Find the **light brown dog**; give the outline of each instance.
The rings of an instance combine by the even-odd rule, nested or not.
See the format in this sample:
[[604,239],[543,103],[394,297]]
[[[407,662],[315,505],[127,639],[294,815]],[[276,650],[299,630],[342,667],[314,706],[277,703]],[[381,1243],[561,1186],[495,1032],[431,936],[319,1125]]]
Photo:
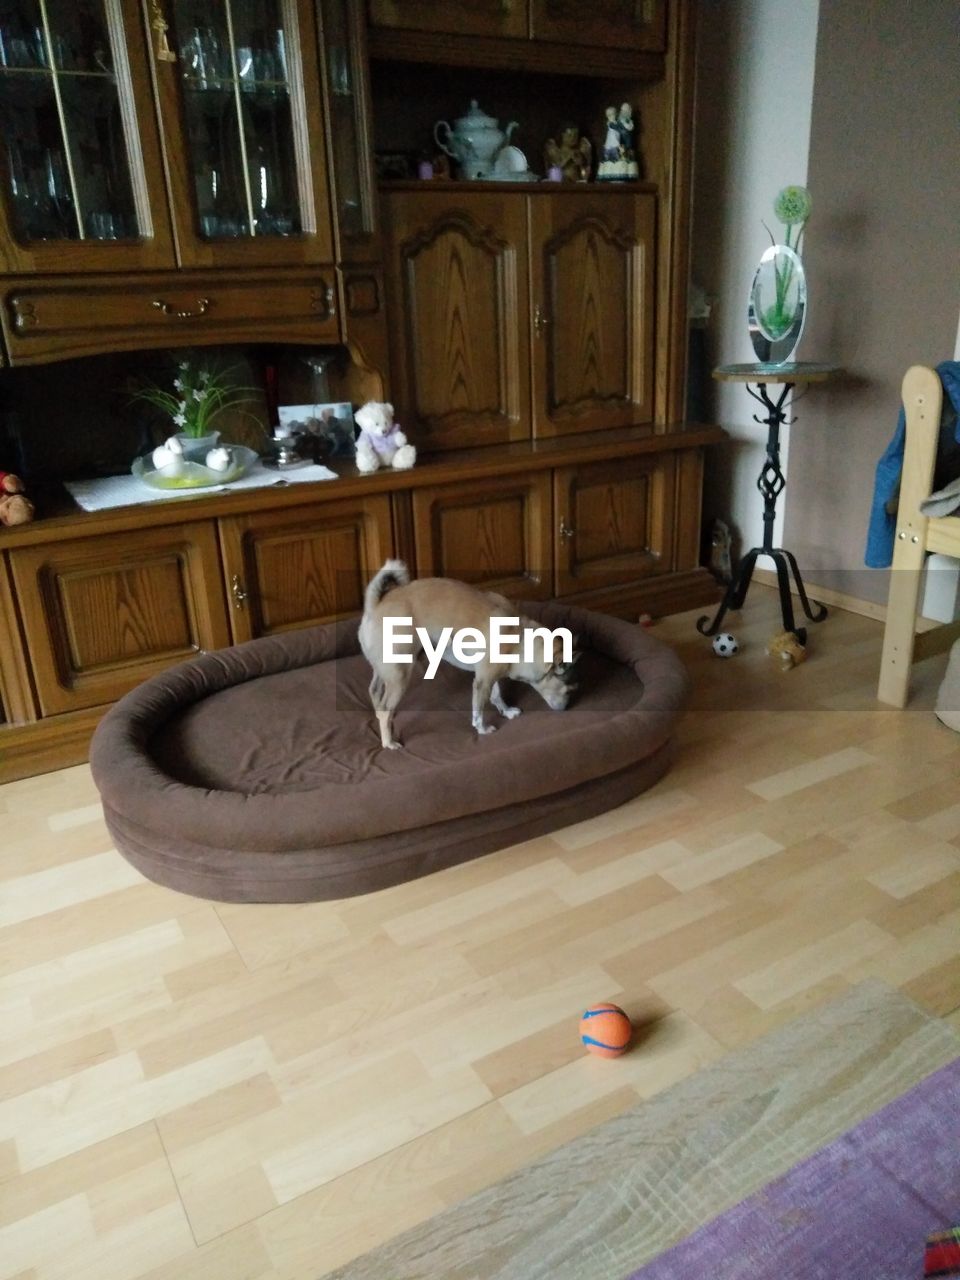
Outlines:
[[[401,745],[393,735],[393,716],[413,676],[413,660],[425,651],[429,660],[427,676],[432,676],[440,659],[474,673],[472,696],[472,724],[479,735],[493,732],[496,726],[484,723],[484,711],[489,701],[504,718],[512,719],[521,713],[519,708],[505,703],[499,682],[508,678],[530,684],[553,710],[565,710],[574,691],[573,668],[578,656],[569,644],[566,656],[561,629],[551,631],[518,614],[516,606],[500,595],[481,591],[453,579],[432,578],[411,582],[405,564],[388,560],[367,586],[359,636],[361,648],[374,671],[369,690],[384,748],[395,749]],[[519,626],[505,628],[501,648],[516,653],[520,661],[495,661],[494,634],[500,624],[497,619],[519,619]],[[475,634],[469,643],[479,660],[465,662],[451,649],[450,640],[465,630]],[[398,624],[397,619],[410,619],[410,624]]]

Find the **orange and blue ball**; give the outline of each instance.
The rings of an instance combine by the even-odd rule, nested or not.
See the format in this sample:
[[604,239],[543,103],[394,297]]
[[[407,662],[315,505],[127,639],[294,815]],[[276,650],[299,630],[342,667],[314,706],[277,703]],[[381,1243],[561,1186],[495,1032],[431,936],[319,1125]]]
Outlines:
[[580,1023],[580,1033],[582,1042],[589,1052],[601,1057],[611,1058],[619,1056],[628,1048],[632,1034],[632,1026],[629,1018],[622,1008],[612,1003],[603,1002],[594,1005],[584,1011]]

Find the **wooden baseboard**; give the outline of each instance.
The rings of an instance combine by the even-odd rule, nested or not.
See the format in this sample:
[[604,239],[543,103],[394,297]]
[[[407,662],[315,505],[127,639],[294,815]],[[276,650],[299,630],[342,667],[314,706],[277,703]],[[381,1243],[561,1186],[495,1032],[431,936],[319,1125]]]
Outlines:
[[97,724],[109,708],[100,707],[56,716],[30,724],[13,724],[0,726],[0,783],[23,779],[85,762],[88,758],[90,740]]
[[[809,599],[815,599],[826,605],[837,608],[884,623],[887,615],[887,606],[861,599],[832,589],[809,583],[805,585]],[[756,568],[753,575],[753,580],[766,586],[777,588],[777,573],[773,570]],[[917,617],[917,632],[929,631],[942,625],[939,621]],[[795,584],[791,583],[791,594],[798,599],[798,594]]]

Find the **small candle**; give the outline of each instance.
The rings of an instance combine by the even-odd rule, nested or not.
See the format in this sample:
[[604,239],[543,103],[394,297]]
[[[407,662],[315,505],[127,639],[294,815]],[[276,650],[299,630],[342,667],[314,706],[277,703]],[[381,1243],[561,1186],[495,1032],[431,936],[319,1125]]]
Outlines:
[[563,174],[562,169],[558,166],[554,165],[549,167],[547,174],[547,180],[555,182],[563,182]]
[[418,177],[422,180],[431,180],[434,176],[434,170],[432,162],[428,160],[421,160],[418,165]]

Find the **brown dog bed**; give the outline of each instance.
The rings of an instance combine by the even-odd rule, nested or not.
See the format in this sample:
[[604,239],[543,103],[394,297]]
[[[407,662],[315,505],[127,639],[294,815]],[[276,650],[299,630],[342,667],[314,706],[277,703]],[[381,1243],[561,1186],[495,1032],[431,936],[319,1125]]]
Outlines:
[[368,697],[370,668],[359,651],[356,621],[265,638],[198,657],[158,675],[124,697],[99,724],[91,747],[91,765],[115,846],[150,879],[184,892],[226,901],[288,902],[340,898],[387,887],[590,817],[629,800],[653,784],[669,765],[669,739],[683,705],[687,677],[677,655],[634,625],[600,614],[552,603],[523,605],[524,611],[550,625],[570,627],[584,652],[578,667],[581,690],[568,711],[552,712],[531,688],[510,682],[506,693],[525,713],[510,722],[488,712],[499,731],[480,738],[470,727],[470,675],[444,664],[434,681],[414,681],[395,718],[403,751],[383,751]]

